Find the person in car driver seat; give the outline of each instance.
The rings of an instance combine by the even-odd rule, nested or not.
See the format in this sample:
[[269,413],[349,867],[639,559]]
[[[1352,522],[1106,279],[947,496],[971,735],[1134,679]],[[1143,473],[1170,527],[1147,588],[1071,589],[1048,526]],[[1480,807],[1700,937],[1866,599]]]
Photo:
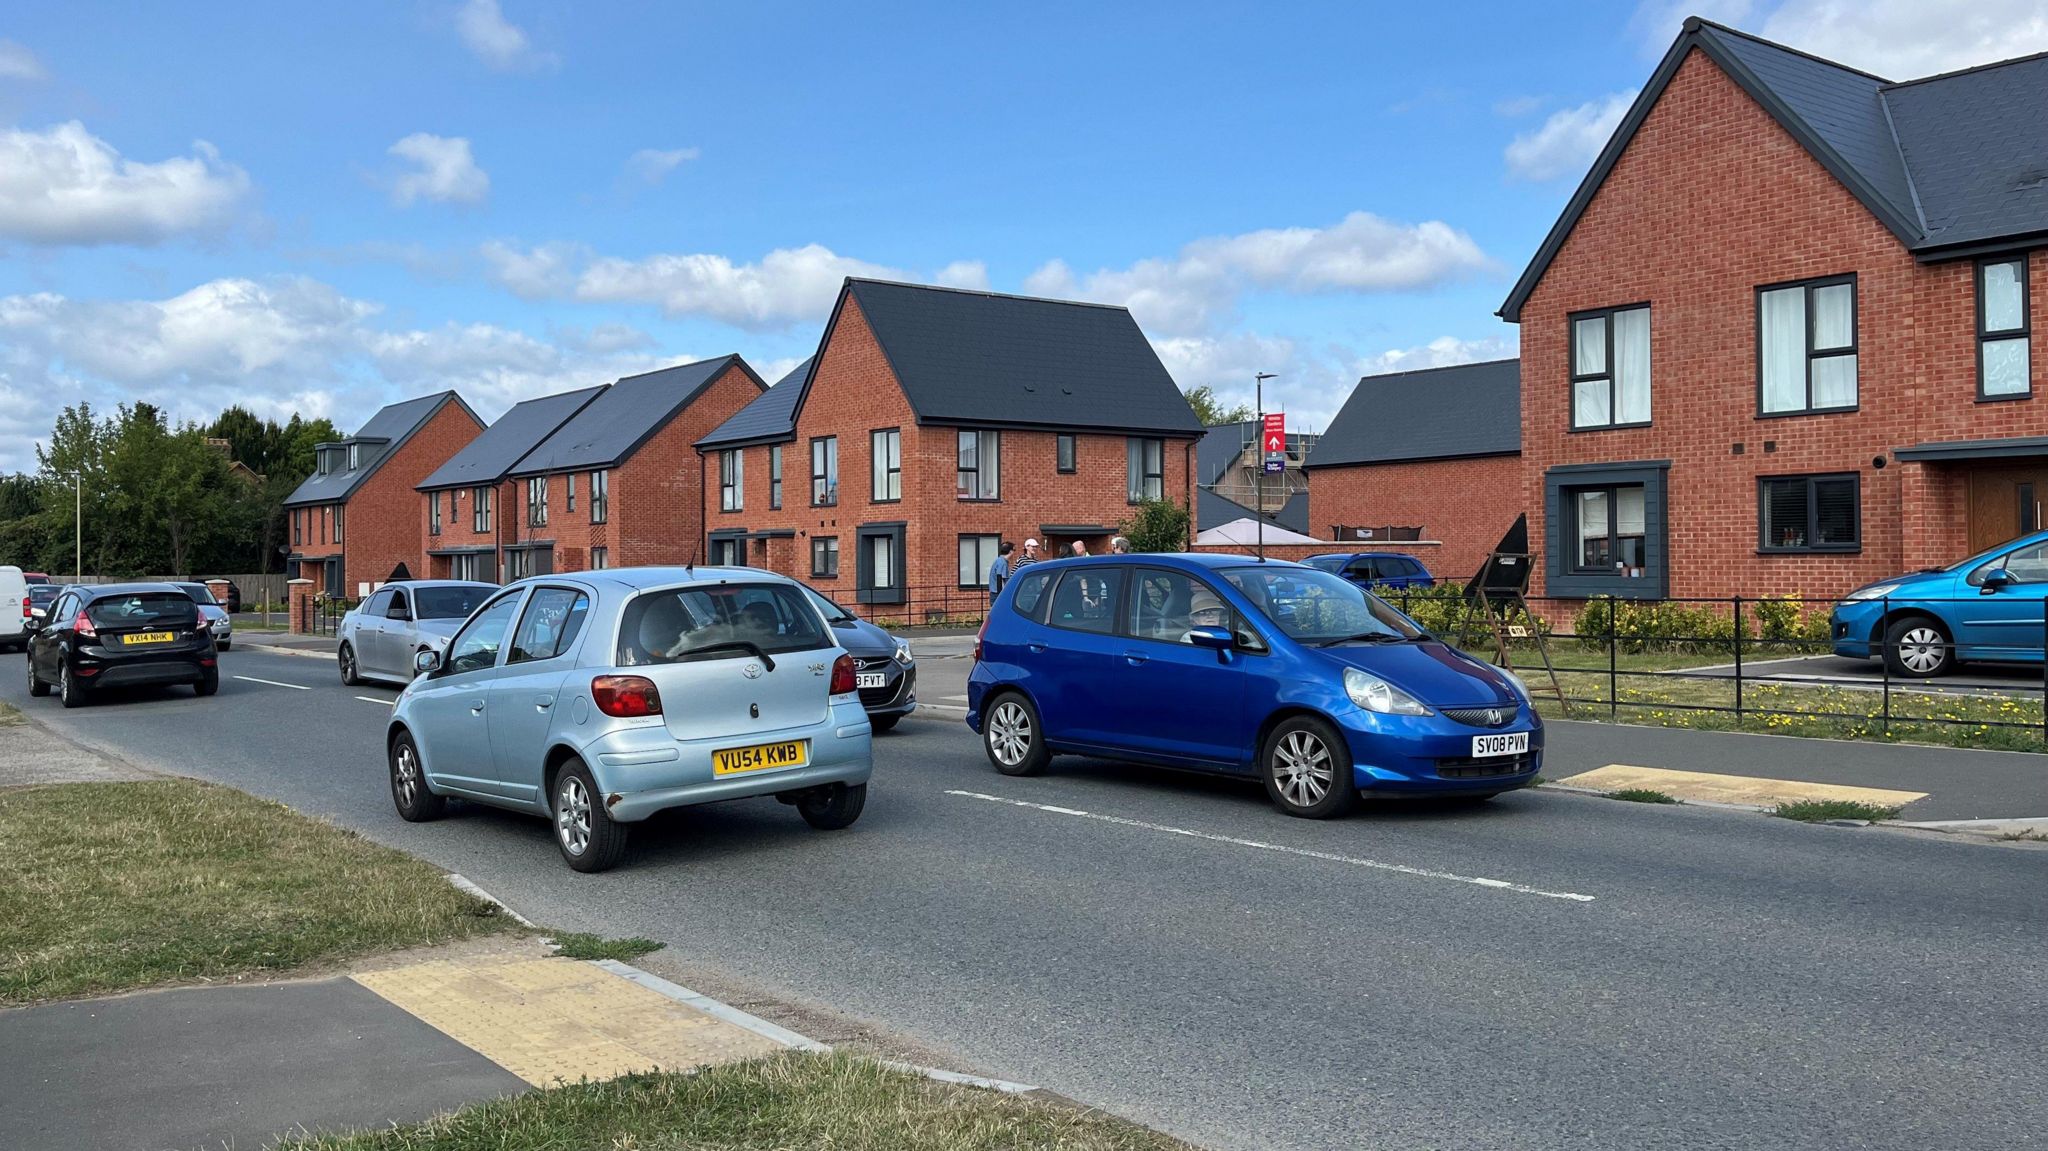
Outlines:
[[1188,630],[1181,635],[1179,642],[1186,644],[1193,644],[1193,628],[1220,628],[1228,626],[1228,609],[1216,594],[1205,587],[1196,587],[1191,594],[1188,618]]

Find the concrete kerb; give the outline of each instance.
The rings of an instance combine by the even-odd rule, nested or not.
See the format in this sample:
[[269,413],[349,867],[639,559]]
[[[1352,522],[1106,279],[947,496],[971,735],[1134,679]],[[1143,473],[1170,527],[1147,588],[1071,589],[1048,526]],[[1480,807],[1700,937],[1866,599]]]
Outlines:
[[[711,1016],[789,1048],[823,1054],[832,1052],[832,1047],[619,960],[593,960],[596,967]],[[1043,1093],[1037,1086],[881,1059],[882,1065],[937,1081],[1019,1095]],[[534,924],[471,880],[452,873],[446,877],[453,886],[497,906],[522,925],[534,928]]]

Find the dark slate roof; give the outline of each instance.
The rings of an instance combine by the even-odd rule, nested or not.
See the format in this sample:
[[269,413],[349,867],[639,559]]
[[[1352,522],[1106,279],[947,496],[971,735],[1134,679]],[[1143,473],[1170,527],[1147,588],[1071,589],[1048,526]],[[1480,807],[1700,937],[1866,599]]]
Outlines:
[[[1252,508],[1220,495],[1209,487],[1198,487],[1196,493],[1196,507],[1197,531],[1207,530],[1243,519],[1260,518]],[[1290,497],[1279,511],[1263,517],[1268,524],[1306,535],[1313,535],[1308,529],[1308,492],[1302,490]]]
[[796,413],[814,357],[805,360],[776,383],[696,443],[697,448],[728,447],[788,440],[794,437]]
[[1306,460],[1305,468],[1520,453],[1521,443],[1519,360],[1509,359],[1363,377]]
[[737,365],[760,387],[766,386],[739,355],[728,355],[619,379],[512,466],[508,476],[523,476],[559,471],[609,468],[619,464],[685,409],[730,366]]
[[2048,120],[2039,111],[2048,101],[2048,53],[1898,84],[1695,17],[1689,19],[1545,239],[1498,313],[1511,322],[1519,322],[1520,310],[1631,139],[1689,53],[1697,48],[1730,77],[1853,194],[1917,257],[1926,260],[1963,256],[1984,248],[2048,235]]
[[1203,428],[1127,308],[862,279],[849,279],[841,298],[855,298],[920,422],[1139,432],[1193,437]]
[[1303,490],[1293,494],[1271,518],[1284,527],[1303,535],[1313,536],[1315,534],[1309,530],[1309,491]]
[[516,404],[459,452],[417,485],[417,491],[496,484],[529,452],[603,391],[607,385],[598,386],[529,400]]
[[359,443],[359,466],[353,469],[338,468],[323,475],[317,469],[302,482],[284,502],[288,506],[346,500],[446,404],[453,403],[475,418],[474,413],[455,391],[449,390],[389,405],[380,409],[353,435],[339,444]]

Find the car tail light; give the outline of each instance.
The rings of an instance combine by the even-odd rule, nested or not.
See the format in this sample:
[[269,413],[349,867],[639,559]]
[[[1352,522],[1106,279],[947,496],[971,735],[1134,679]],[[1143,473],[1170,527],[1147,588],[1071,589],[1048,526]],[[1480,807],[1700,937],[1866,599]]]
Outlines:
[[856,681],[854,661],[850,655],[842,654],[835,661],[831,669],[830,694],[836,695],[854,692],[856,688]]
[[662,714],[662,702],[656,685],[645,677],[629,675],[607,675],[594,678],[591,685],[592,700],[601,712],[612,717],[638,717]]
[[81,610],[72,623],[72,629],[79,638],[97,638],[97,631],[85,612]]
[[26,598],[22,602],[22,618],[28,619],[33,617],[33,601]]
[[983,643],[989,621],[986,617],[977,632],[972,651],[972,658],[974,662],[980,662],[982,658]]

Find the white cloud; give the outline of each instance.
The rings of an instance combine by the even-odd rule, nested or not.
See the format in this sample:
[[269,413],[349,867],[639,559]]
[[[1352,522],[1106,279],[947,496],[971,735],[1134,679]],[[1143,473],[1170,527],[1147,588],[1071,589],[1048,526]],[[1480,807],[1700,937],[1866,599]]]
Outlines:
[[1616,129],[1637,94],[1634,89],[1553,113],[1538,129],[1517,135],[1506,148],[1505,158],[1510,175],[1524,180],[1544,181],[1568,175],[1579,175],[1589,168]]
[[488,66],[499,71],[531,71],[553,68],[559,64],[556,54],[535,50],[524,30],[504,19],[498,0],[468,0],[456,14],[456,26],[461,39],[471,52]]
[[44,436],[59,406],[85,400],[109,409],[118,402],[150,401],[178,419],[209,419],[230,403],[243,403],[262,415],[325,414],[351,429],[390,400],[454,386],[488,419],[519,399],[597,383],[690,357],[655,353],[650,338],[620,324],[545,339],[489,324],[454,324],[419,330],[379,327],[380,305],[348,297],[317,281],[298,277],[269,280],[215,280],[162,300],[79,300],[49,293],[0,297],[0,471],[34,467],[32,437]]
[[932,275],[931,282],[943,286],[988,292],[991,287],[985,262],[962,260],[947,264]]
[[47,72],[32,51],[22,44],[0,37],[0,80],[37,81],[46,78]]
[[1127,305],[1145,329],[1156,336],[1191,335],[1213,330],[1233,309],[1240,294],[1249,289],[1269,289],[1297,293],[1400,291],[1427,288],[1485,269],[1490,261],[1468,235],[1438,220],[1404,225],[1365,212],[1354,212],[1330,227],[1270,229],[1193,241],[1172,258],[1148,258],[1121,269],[1103,269],[1079,278],[1062,260],[1051,260],[1025,278],[1025,289],[1034,294]]
[[1492,107],[1496,114],[1505,118],[1518,118],[1529,114],[1541,108],[1545,102],[1543,97],[1532,95],[1517,95],[1498,99]]
[[777,357],[756,361],[750,358],[749,362],[759,374],[764,381],[772,387],[777,384],[809,356],[802,357]]
[[835,253],[816,243],[799,248],[770,251],[756,264],[735,264],[725,256],[710,254],[659,254],[635,260],[608,257],[597,259],[584,268],[575,288],[576,297],[587,301],[653,303],[670,316],[703,315],[745,328],[762,328],[823,316],[830,308],[845,276],[904,279],[902,272]]
[[1925,0],[1791,0],[1761,5],[1751,0],[1643,0],[1629,23],[1646,56],[1661,55],[1677,35],[1686,16],[1698,15],[1843,64],[1897,80],[1907,80],[2048,50],[2048,4],[2040,0],[1975,0],[1968,4],[1929,3]]
[[221,160],[215,148],[202,141],[194,144],[194,155],[152,163],[123,159],[113,147],[89,133],[81,123],[72,120],[41,133],[17,129],[0,132],[0,236],[44,245],[153,244],[180,233],[211,229],[224,225],[250,185],[246,172]]
[[1421,346],[1388,350],[1352,360],[1353,376],[1375,375],[1516,357],[1519,342],[1512,336],[1467,340],[1444,335]]
[[480,253],[492,278],[522,298],[537,299],[563,295],[573,291],[577,265],[589,256],[589,251],[580,245],[569,243],[549,243],[523,250],[494,239],[481,246]]
[[625,166],[628,176],[638,183],[651,186],[661,183],[669,173],[684,162],[696,160],[700,155],[700,150],[694,147],[663,150],[650,148],[637,150],[627,161]]
[[476,203],[485,198],[489,189],[489,175],[475,163],[469,139],[461,137],[444,137],[422,132],[404,137],[387,149],[390,155],[417,165],[416,170],[399,174],[392,186],[394,201],[403,208],[420,199],[458,203]]

